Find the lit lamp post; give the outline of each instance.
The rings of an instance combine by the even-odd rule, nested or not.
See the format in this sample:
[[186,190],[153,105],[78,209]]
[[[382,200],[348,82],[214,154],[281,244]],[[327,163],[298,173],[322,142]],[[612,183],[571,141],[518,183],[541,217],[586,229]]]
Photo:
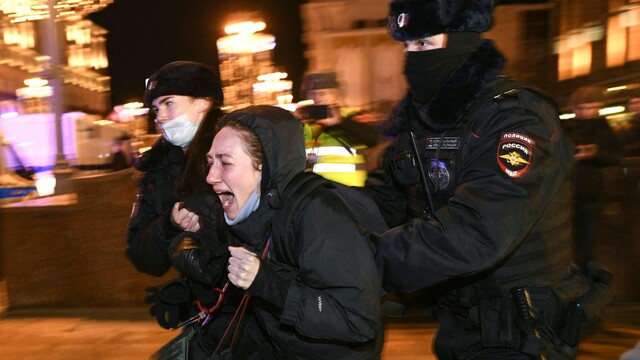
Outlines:
[[289,74],[282,72],[276,72],[272,73],[259,75],[257,78],[258,82],[253,84],[253,92],[256,97],[254,104],[277,105],[285,107],[291,104],[293,97],[291,93],[292,89],[292,81],[286,79]]
[[12,24],[24,22],[41,21],[43,34],[43,51],[50,59],[44,75],[48,80],[53,91],[51,99],[55,120],[57,150],[54,173],[59,180],[66,180],[71,174],[63,151],[62,124],[63,101],[62,90],[63,83],[60,75],[64,48],[64,44],[58,24],[68,21],[75,21],[81,19],[88,14],[102,9],[115,0],[0,0],[0,9],[9,19]]
[[253,85],[261,73],[272,73],[272,64],[270,52],[276,47],[274,35],[259,33],[267,27],[263,21],[243,21],[226,26],[225,33],[229,35],[217,40],[217,47],[226,105],[232,107],[240,107],[253,104]]

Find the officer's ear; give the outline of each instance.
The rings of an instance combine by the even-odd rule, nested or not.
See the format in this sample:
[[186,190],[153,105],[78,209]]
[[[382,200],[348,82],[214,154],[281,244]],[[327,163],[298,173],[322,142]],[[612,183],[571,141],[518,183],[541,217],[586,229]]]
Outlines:
[[213,103],[211,99],[205,98],[196,98],[194,101],[194,105],[195,105],[197,110],[199,113],[203,112],[207,112],[211,107]]

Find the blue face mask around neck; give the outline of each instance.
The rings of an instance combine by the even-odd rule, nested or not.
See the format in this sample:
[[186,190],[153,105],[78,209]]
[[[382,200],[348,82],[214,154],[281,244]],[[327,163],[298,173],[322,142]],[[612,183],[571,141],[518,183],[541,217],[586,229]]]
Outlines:
[[257,187],[254,190],[250,195],[246,202],[239,212],[235,219],[231,221],[227,216],[225,212],[224,216],[225,220],[228,225],[234,225],[244,220],[254,211],[259,207],[260,201],[260,191],[261,176],[260,176]]

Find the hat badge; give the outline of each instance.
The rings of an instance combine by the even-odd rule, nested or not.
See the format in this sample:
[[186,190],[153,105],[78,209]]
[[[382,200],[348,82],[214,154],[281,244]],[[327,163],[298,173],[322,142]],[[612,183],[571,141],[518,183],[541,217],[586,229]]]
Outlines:
[[401,13],[397,18],[397,23],[400,28],[402,28],[409,25],[409,14],[407,13]]
[[157,86],[157,81],[149,81],[148,86],[148,90],[152,90],[156,88]]

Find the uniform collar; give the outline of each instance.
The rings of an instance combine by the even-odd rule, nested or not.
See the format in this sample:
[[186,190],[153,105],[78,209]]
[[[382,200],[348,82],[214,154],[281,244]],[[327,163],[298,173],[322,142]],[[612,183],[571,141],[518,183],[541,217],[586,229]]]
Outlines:
[[136,168],[141,171],[145,172],[157,170],[169,163],[184,163],[185,155],[183,149],[168,142],[164,137],[160,137],[148,151],[143,154]]

